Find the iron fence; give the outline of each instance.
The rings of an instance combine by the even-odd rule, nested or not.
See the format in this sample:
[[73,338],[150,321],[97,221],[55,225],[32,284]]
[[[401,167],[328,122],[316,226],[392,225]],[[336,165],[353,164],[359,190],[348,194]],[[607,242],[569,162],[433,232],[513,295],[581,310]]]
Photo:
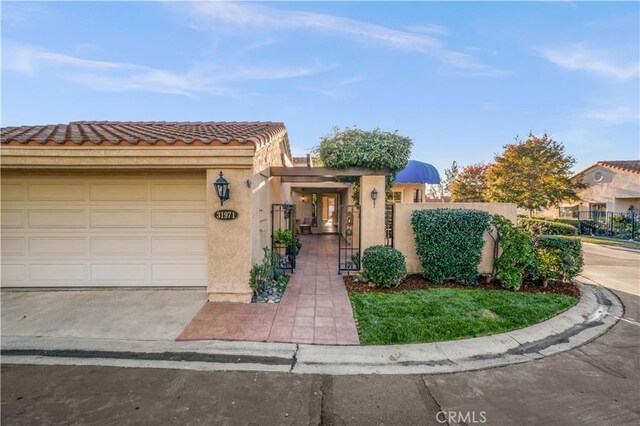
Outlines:
[[632,240],[639,240],[638,229],[640,214],[634,210],[630,210],[626,212],[580,211],[574,213],[573,219],[577,219],[579,232],[582,235],[588,235],[601,236]]

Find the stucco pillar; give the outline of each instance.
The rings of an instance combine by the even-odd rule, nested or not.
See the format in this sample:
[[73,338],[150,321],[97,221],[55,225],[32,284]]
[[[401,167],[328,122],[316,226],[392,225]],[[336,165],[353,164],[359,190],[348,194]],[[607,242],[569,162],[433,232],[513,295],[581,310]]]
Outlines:
[[[250,302],[252,292],[249,286],[249,275],[252,264],[252,191],[245,182],[251,177],[251,169],[225,169],[207,169],[207,176],[208,254],[208,300],[214,302]],[[229,198],[222,207],[213,183],[218,179],[220,170],[224,172],[224,177],[229,183]],[[219,220],[214,217],[214,212],[223,209],[235,210],[239,216],[233,220]]]
[[[366,248],[376,245],[383,245],[385,240],[385,176],[363,176],[360,178],[361,232],[361,250],[363,253]],[[378,193],[378,197],[375,203],[375,208],[371,195],[371,191],[375,188]]]

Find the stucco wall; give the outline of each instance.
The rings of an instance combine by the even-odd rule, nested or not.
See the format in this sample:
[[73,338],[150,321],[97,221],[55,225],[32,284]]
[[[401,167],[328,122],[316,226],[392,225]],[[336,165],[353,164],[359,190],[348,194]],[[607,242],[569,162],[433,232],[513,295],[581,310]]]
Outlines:
[[425,184],[393,184],[391,191],[394,192],[402,192],[402,203],[413,203],[413,195],[414,189],[418,189],[422,190],[422,198],[424,202],[425,196]]
[[[614,170],[607,167],[596,166],[587,170],[583,175],[575,180],[579,179],[588,187],[578,192],[581,199],[579,202],[561,204],[563,206],[568,207],[577,205],[579,211],[584,212],[591,210],[591,205],[603,203],[606,204],[606,212],[624,212],[632,205],[637,208],[640,208],[640,175],[633,173],[622,171]],[[554,218],[559,216],[559,208],[552,208],[542,212],[541,215],[547,217]],[[602,176],[600,180],[596,179],[599,173]]]
[[[408,273],[415,273],[422,272],[422,268],[418,256],[417,257],[413,230],[411,224],[411,215],[413,211],[418,210],[443,208],[474,209],[488,212],[491,214],[500,214],[515,222],[516,217],[516,205],[508,203],[399,203],[395,205],[394,228],[394,247],[403,253],[406,258]],[[478,268],[478,273],[491,273],[494,246],[492,238],[487,234],[484,238],[485,243],[483,249],[482,260]]]

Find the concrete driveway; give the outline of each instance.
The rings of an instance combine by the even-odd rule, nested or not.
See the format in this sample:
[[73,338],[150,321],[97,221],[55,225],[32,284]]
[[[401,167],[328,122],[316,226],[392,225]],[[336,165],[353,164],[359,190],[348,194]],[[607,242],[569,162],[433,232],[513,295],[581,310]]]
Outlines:
[[1,336],[61,337],[104,339],[145,340],[174,340],[205,303],[207,298],[206,291],[189,289],[133,290],[115,289],[111,290],[63,291],[2,291],[1,306]]
[[583,247],[585,266],[582,275],[583,281],[589,283],[593,283],[630,294],[640,295],[640,251],[629,249],[587,243],[583,243]]

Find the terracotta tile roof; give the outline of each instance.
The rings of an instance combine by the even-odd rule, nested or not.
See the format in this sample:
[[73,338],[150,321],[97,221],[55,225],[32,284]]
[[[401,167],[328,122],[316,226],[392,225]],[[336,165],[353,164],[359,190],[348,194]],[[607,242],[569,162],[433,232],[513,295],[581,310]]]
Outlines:
[[113,146],[187,146],[232,145],[252,143],[258,147],[280,136],[287,140],[286,129],[283,123],[273,122],[125,122],[103,121],[81,121],[65,124],[34,126],[6,127],[0,129],[1,145],[96,146],[104,147]]
[[293,157],[292,160],[294,166],[307,166],[308,164],[308,158],[306,157]]
[[598,161],[597,165],[610,168],[615,169],[621,170],[634,173],[640,173],[640,160],[629,160],[627,161]]

